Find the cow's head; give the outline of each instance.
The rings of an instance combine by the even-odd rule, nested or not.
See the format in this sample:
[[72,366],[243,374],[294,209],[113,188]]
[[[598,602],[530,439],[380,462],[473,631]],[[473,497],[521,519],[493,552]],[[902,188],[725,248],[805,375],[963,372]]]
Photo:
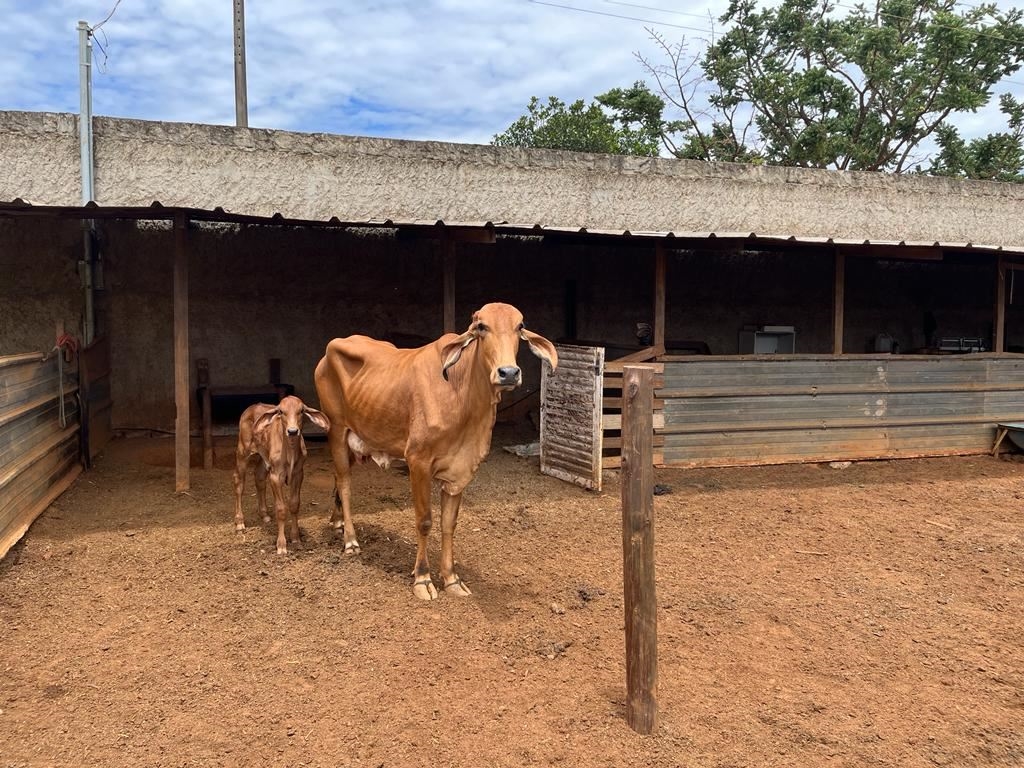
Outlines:
[[275,418],[280,418],[286,436],[290,438],[297,438],[301,432],[302,421],[304,416],[312,422],[326,431],[330,426],[328,418],[320,411],[306,406],[300,398],[293,396],[287,396],[281,399],[276,408],[261,415],[254,423],[254,431],[259,431],[269,426]]
[[489,303],[474,313],[469,329],[456,339],[445,346],[442,351],[443,364],[442,375],[448,380],[448,369],[457,363],[465,349],[472,344],[477,344],[476,357],[489,373],[490,383],[500,390],[513,390],[521,384],[522,375],[516,361],[520,340],[526,341],[534,354],[551,365],[552,370],[557,369],[557,353],[552,343],[542,336],[525,329],[521,312],[511,305],[500,303]]

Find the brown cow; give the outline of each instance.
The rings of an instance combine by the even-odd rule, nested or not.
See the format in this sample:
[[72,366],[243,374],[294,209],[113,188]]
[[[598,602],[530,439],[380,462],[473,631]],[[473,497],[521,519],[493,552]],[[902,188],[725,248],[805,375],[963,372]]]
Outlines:
[[314,374],[321,407],[334,425],[327,436],[336,470],[334,509],[330,522],[336,528],[344,527],[345,551],[359,553],[359,544],[350,513],[350,464],[352,457],[371,457],[383,467],[393,458],[403,458],[408,464],[416,517],[418,547],[414,575],[414,595],[426,601],[437,597],[427,558],[427,539],[432,523],[431,500],[432,481],[440,482],[442,539],[440,575],[446,592],[462,596],[472,594],[454,570],[453,540],[462,494],[489,450],[500,393],[520,386],[522,376],[516,360],[520,340],[526,341],[534,353],[554,368],[558,365],[556,349],[547,339],[524,328],[522,314],[513,306],[493,302],[476,311],[469,329],[461,335],[449,334],[418,349],[399,349],[389,343],[358,335],[331,341]]
[[269,474],[278,528],[277,554],[287,554],[287,540],[285,534],[285,518],[291,512],[292,539],[297,547],[301,545],[298,517],[304,462],[307,452],[301,432],[303,416],[326,431],[331,426],[326,416],[318,410],[307,407],[298,397],[286,396],[277,406],[261,403],[248,407],[240,417],[235,471],[233,477],[235,493],[235,530],[244,530],[245,526],[242,504],[245,479],[249,466],[253,466],[257,493],[257,508],[264,522],[269,522],[266,494],[266,481]]

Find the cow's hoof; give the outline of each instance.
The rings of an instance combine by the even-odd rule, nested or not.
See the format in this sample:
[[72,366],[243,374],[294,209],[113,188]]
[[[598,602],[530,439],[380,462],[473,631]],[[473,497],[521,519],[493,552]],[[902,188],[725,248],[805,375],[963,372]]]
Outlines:
[[261,517],[264,523],[269,523],[271,520],[271,516],[270,518],[269,514],[265,514]]
[[245,530],[245,526],[244,522],[239,522],[235,524],[235,530],[238,531],[243,531]]
[[287,547],[278,546],[276,551],[278,555],[287,555],[288,551]]
[[358,555],[361,551],[359,541],[353,541],[351,542],[346,542],[345,547],[345,553],[348,554]]
[[429,577],[421,581],[416,582],[413,587],[414,595],[419,599],[428,601],[436,599],[438,596],[436,589]]
[[473,594],[459,576],[455,576],[453,581],[445,585],[444,589],[447,594],[463,597],[471,596]]

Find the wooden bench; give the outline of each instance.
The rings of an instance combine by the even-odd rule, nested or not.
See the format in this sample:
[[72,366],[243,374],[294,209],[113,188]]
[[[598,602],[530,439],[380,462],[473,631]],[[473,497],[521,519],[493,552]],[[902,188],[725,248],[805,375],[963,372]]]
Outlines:
[[203,455],[203,469],[211,469],[214,463],[213,428],[213,415],[217,406],[233,405],[233,416],[237,419],[245,408],[258,402],[278,403],[282,397],[295,393],[292,385],[280,383],[280,359],[274,358],[269,360],[270,380],[268,384],[211,386],[209,360],[201,357],[197,362],[197,396],[200,408],[202,431]]
[[[1024,447],[1020,443],[1024,442],[1024,422],[1010,422],[996,424],[996,437],[994,446],[992,451],[992,455],[998,458],[1001,444],[1004,439],[1009,435],[1012,442],[1019,447]],[[1021,435],[1018,441],[1017,434]]]

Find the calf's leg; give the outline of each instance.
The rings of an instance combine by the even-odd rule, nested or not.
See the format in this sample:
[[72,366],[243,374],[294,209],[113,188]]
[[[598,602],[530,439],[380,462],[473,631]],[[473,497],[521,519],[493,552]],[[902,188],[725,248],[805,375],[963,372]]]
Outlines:
[[288,512],[288,502],[285,496],[288,489],[281,474],[273,471],[270,476],[270,483],[274,499],[274,509],[278,532],[276,547],[277,554],[287,554],[287,540],[285,534],[285,523]]
[[300,504],[300,497],[301,487],[303,480],[303,472],[302,467],[297,465],[293,470],[291,480],[289,487],[289,507],[291,527],[291,538],[294,543],[296,548],[301,548],[302,544],[298,519]]
[[235,496],[234,521],[236,530],[240,531],[245,529],[245,525],[244,516],[242,508],[242,498],[244,493],[245,479],[248,467],[247,458],[239,452],[236,456],[236,466],[233,475],[233,481]]
[[256,495],[258,512],[265,523],[270,521],[270,518],[266,492],[268,471],[266,466],[261,458],[257,457],[257,462],[254,468],[254,479],[257,490]]

